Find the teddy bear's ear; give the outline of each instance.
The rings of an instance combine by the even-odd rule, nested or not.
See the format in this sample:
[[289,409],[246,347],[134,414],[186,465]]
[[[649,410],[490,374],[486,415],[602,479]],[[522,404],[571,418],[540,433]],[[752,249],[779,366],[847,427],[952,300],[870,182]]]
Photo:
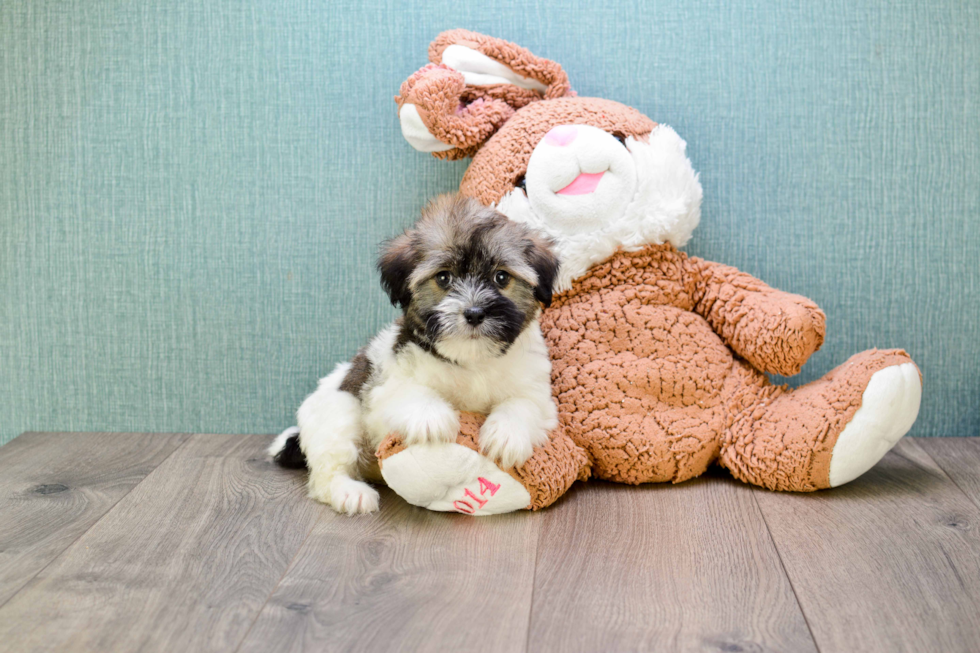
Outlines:
[[462,73],[466,82],[472,93],[485,97],[498,97],[506,100],[515,110],[538,99],[552,99],[574,94],[571,90],[567,75],[558,63],[536,56],[528,50],[511,42],[462,29],[454,29],[442,33],[429,45],[429,58],[432,63],[446,65]]
[[412,146],[440,158],[457,159],[471,156],[518,109],[534,101],[573,95],[565,73],[558,63],[535,56],[527,50],[512,43],[465,30],[458,29],[441,33],[429,47],[430,64],[418,71],[403,83],[396,99],[403,134]]

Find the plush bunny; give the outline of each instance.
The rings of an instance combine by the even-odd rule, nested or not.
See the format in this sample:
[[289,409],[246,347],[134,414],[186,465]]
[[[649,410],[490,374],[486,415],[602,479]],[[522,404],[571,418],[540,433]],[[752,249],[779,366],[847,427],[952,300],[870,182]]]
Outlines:
[[[551,350],[553,390],[562,423],[551,444],[535,452],[523,469],[502,470],[478,453],[476,428],[462,434],[456,443],[404,449],[394,434],[378,453],[387,483],[410,502],[436,509],[481,514],[548,505],[575,480],[589,476],[625,483],[680,482],[697,476],[716,462],[743,481],[775,490],[810,491],[845,484],[867,471],[910,429],[918,413],[922,385],[919,370],[903,350],[871,350],[859,353],[820,379],[796,389],[771,384],[764,373],[794,375],[824,341],[825,315],[810,299],[777,290],[731,267],[691,257],[680,251],[699,222],[702,190],[686,153],[686,144],[669,126],[657,124],[634,109],[609,100],[576,97],[561,67],[511,43],[460,29],[440,34],[429,48],[430,63],[404,82],[396,99],[403,133],[412,146],[441,158],[473,157],[459,190],[554,238],[561,263],[556,295],[540,321]],[[534,480],[546,470],[561,470],[542,483],[560,492],[542,492]],[[514,483],[507,503],[490,488]],[[506,482],[487,485],[491,471]]]

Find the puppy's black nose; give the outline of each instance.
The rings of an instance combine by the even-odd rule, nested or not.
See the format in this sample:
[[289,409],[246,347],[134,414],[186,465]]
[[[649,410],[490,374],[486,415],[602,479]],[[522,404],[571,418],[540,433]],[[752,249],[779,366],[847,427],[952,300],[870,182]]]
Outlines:
[[463,312],[464,318],[466,319],[467,323],[473,326],[479,326],[484,320],[486,315],[484,309],[480,307],[468,307]]

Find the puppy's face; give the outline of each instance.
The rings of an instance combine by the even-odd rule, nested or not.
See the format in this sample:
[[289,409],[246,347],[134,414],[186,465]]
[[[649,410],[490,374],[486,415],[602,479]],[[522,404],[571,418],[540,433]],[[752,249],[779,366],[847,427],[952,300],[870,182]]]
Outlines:
[[558,263],[547,242],[522,225],[509,221],[505,216],[470,199],[459,196],[441,196],[426,207],[420,220],[413,229],[387,243],[378,264],[383,286],[393,302],[404,309],[403,330],[421,345],[457,362],[502,355],[539,313],[539,303],[549,306]]

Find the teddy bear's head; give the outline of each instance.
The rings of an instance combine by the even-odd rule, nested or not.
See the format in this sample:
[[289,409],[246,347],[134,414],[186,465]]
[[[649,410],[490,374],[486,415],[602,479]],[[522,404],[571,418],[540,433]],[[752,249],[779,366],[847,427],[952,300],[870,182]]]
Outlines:
[[461,29],[442,33],[429,47],[430,63],[404,82],[396,99],[403,134],[413,147],[446,159],[473,158],[461,182],[460,191],[498,209],[512,219],[537,228],[554,238],[563,268],[556,288],[560,290],[619,249],[634,250],[655,242],[684,246],[699,221],[702,190],[685,152],[686,144],[670,127],[657,124],[633,108],[605,99],[576,97],[561,66],[511,43]]

